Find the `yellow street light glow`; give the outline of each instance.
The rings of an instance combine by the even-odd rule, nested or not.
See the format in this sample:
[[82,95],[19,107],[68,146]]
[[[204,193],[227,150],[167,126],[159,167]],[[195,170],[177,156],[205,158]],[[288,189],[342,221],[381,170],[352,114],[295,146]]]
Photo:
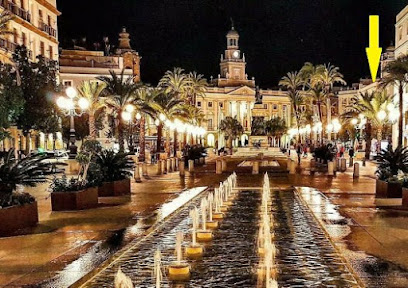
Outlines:
[[82,97],[78,100],[78,103],[79,107],[83,110],[87,110],[89,108],[90,104],[88,100],[86,98]]
[[135,109],[135,108],[132,104],[128,104],[127,106],[126,104],[125,110],[130,113],[133,113]]
[[329,132],[333,131],[334,125],[330,123],[329,123],[326,128],[328,132]]
[[162,113],[160,113],[159,118],[160,121],[165,121],[166,119],[165,115]]
[[123,111],[121,114],[122,119],[125,121],[130,121],[131,119],[131,113],[127,112],[128,111]]
[[377,113],[377,118],[381,121],[383,121],[386,117],[387,115],[385,111],[382,110]]
[[391,122],[395,122],[400,116],[400,115],[399,111],[391,111],[393,112],[389,114],[389,119]]
[[142,116],[141,115],[139,112],[136,114],[136,119],[139,120],[140,120]]
[[66,101],[67,99],[65,97],[61,96],[57,99],[57,106],[60,108],[64,109],[66,106]]
[[64,102],[65,102],[65,107],[63,108],[70,110],[74,109],[74,103],[72,99],[68,98],[66,98]]
[[390,112],[392,112],[395,108],[395,106],[391,103],[390,102],[387,106],[387,110]]
[[67,96],[72,99],[76,97],[77,95],[77,91],[76,89],[72,87],[68,87],[65,91]]
[[358,122],[359,121],[355,118],[354,117],[351,121],[352,126],[353,125],[356,125]]
[[155,123],[156,126],[159,126],[160,124],[160,120],[158,119],[156,119],[154,123]]

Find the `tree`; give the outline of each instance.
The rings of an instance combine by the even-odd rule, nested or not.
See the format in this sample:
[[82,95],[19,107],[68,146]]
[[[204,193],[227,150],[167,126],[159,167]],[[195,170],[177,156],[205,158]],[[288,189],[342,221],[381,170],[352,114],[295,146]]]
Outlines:
[[[380,92],[376,91],[371,93],[360,94],[356,96],[352,99],[352,104],[348,107],[350,111],[345,113],[341,116],[347,122],[361,114],[367,119],[366,128],[375,129],[378,143],[381,143],[383,136],[384,123],[384,119],[380,119],[379,114],[380,111],[386,111],[392,103],[392,96],[390,96],[384,91]],[[368,151],[371,146],[371,137],[367,137],[367,146]],[[378,152],[381,150],[380,145],[378,145]],[[371,131],[368,132],[371,134]]]
[[283,119],[279,117],[275,117],[265,122],[265,128],[266,132],[269,137],[278,137],[279,140],[285,133],[287,129],[286,123],[285,123],[284,119]]
[[13,55],[13,60],[15,64],[15,68],[20,76],[21,82],[21,88],[24,101],[24,107],[17,120],[18,127],[22,129],[23,133],[26,138],[26,154],[28,154],[30,147],[29,142],[30,138],[30,134],[32,130],[42,131],[43,129],[47,129],[48,121],[50,117],[55,117],[56,106],[55,102],[55,98],[58,91],[57,80],[56,76],[57,72],[56,62],[46,60],[41,56],[37,56],[38,62],[29,62],[27,49],[23,46],[18,46]]
[[403,97],[404,89],[408,83],[408,55],[404,55],[389,63],[385,68],[383,75],[385,75],[381,81],[381,86],[386,87],[390,85],[398,87],[399,103],[399,108],[398,131],[398,146],[402,146],[403,142],[403,114],[404,116]]
[[80,95],[88,100],[89,104],[87,111],[89,121],[89,125],[90,137],[94,139],[97,137],[97,130],[95,126],[95,113],[101,109],[105,108],[104,100],[101,95],[106,87],[106,83],[104,82],[100,83],[100,82],[83,81],[79,87],[77,88]]
[[170,94],[174,97],[179,99],[183,99],[183,100],[187,98],[187,92],[191,87],[191,79],[189,79],[188,75],[184,73],[184,69],[177,67],[170,71],[171,70],[166,71],[163,77],[159,80],[158,88],[162,89],[165,93]]
[[297,71],[293,72],[288,72],[287,75],[282,77],[279,83],[279,85],[285,87],[287,90],[287,94],[291,102],[296,121],[296,126],[297,124],[298,129],[300,129],[300,125],[301,107],[304,103],[304,99],[302,95],[298,90],[302,85],[303,84],[303,80],[302,79]]
[[[185,104],[182,109],[182,113],[181,117],[182,117],[184,121],[195,126],[201,126],[201,125],[204,120],[205,116],[200,108],[186,104]],[[192,136],[191,134],[191,139],[195,139]],[[177,135],[176,131],[175,130],[175,135]]]
[[0,14],[0,36],[5,35],[9,35],[14,33],[10,30],[8,25],[11,20],[14,19],[14,15],[9,11],[7,10],[3,10]]
[[192,105],[196,106],[196,101],[198,97],[205,98],[206,87],[208,86],[207,80],[206,80],[202,74],[198,74],[194,71],[195,72],[190,72],[188,75],[188,83],[186,91],[187,97],[188,102]]
[[111,109],[116,121],[117,134],[119,143],[119,151],[124,153],[124,128],[123,121],[121,117],[122,113],[125,109],[127,105],[132,104],[135,99],[135,93],[137,89],[142,83],[135,84],[132,77],[125,77],[123,69],[121,73],[119,76],[114,71],[110,71],[110,76],[101,76],[96,78],[106,84],[105,92],[108,97],[105,101],[106,106]]
[[228,141],[228,146],[231,150],[231,155],[232,153],[232,144],[233,140],[240,136],[244,131],[244,129],[237,119],[229,116],[227,116],[220,122],[220,126],[219,127],[220,131],[224,133]]

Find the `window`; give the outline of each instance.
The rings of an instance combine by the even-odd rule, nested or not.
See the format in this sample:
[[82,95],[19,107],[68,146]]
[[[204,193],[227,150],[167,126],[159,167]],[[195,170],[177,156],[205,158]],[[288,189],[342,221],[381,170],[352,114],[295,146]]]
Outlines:
[[40,44],[40,52],[41,56],[45,56],[45,49],[44,42],[41,41]]
[[211,130],[212,130],[213,126],[213,120],[212,119],[208,119],[208,129]]
[[221,108],[223,108],[223,103],[221,101],[219,104],[220,109]]
[[213,107],[213,103],[212,102],[208,102],[208,107],[211,108]]
[[264,109],[268,109],[268,105],[266,104],[263,105]]
[[38,13],[39,18],[40,22],[43,22],[43,11],[40,9]]
[[239,79],[240,77],[240,69],[234,69],[234,79]]
[[22,44],[27,47],[27,38],[26,33],[22,32]]
[[68,87],[72,87],[72,80],[63,80],[63,86]]
[[278,107],[275,103],[273,106],[273,110],[277,110],[278,108]]
[[51,17],[52,16],[48,15],[48,25],[51,26]]
[[402,38],[402,27],[401,25],[398,29],[398,34],[399,36],[398,37],[400,41]]
[[201,102],[199,100],[197,103],[198,108],[199,107],[201,107]]
[[16,28],[14,28],[13,31],[13,42],[17,44],[18,40],[18,33]]
[[49,58],[52,59],[53,59],[53,47],[51,46],[49,46]]

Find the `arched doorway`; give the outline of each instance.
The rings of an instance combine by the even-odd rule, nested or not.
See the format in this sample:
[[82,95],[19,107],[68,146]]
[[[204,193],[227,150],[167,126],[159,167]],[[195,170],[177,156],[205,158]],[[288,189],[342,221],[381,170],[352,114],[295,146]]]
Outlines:
[[210,133],[210,134],[207,135],[207,145],[210,147],[214,147],[215,145],[215,139],[214,135]]
[[241,146],[243,146],[243,147],[248,145],[248,139],[249,139],[247,134],[242,134],[241,137]]

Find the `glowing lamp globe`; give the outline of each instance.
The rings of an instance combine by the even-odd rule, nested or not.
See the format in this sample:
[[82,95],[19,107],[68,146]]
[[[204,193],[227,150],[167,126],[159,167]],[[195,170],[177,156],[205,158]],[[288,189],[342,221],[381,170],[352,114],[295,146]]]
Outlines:
[[65,92],[66,92],[66,95],[70,98],[72,99],[76,97],[77,96],[77,92],[75,88],[71,87],[68,87]]
[[85,98],[83,97],[79,99],[78,102],[79,107],[83,110],[87,110],[88,109],[90,104],[88,100]]
[[61,98],[60,96],[57,100],[57,106],[60,108],[65,109],[66,107],[66,98],[61,96]]
[[382,110],[378,112],[377,115],[378,119],[381,121],[383,121],[386,117],[387,116],[385,111]]
[[121,114],[122,119],[125,121],[130,121],[131,119],[131,113],[127,112],[128,111],[123,111]]
[[140,120],[142,116],[140,115],[142,114],[138,113],[136,115],[136,119],[139,120]]
[[130,113],[133,113],[135,109],[135,107],[133,105],[129,104],[127,106],[126,104],[125,110]]

